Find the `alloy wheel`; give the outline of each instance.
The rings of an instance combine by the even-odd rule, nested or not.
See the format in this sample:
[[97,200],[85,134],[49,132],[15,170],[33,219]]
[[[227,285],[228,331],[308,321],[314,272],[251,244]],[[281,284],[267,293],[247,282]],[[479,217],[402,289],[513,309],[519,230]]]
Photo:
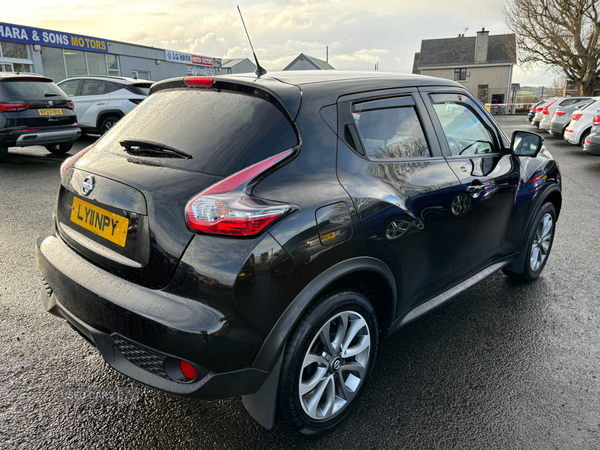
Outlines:
[[530,254],[530,267],[533,272],[538,271],[546,259],[548,255],[552,238],[553,230],[553,221],[552,216],[548,213],[546,213],[539,222],[534,233]]
[[299,380],[299,391],[300,402],[305,413],[313,420],[326,420],[340,413],[353,399],[366,376],[371,348],[371,338],[368,324],[360,314],[354,311],[346,311],[338,314],[328,320],[322,327],[313,339],[303,360]]

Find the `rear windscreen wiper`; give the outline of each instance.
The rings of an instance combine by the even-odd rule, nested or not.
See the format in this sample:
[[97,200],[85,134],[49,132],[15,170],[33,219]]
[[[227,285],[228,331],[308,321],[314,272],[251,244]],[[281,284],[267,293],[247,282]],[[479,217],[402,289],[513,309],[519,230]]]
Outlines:
[[45,95],[44,93],[44,97],[50,97],[59,96],[59,94],[50,93],[46,93]]
[[161,154],[167,156],[173,156],[191,160],[193,158],[191,154],[185,152],[157,142],[142,140],[124,140],[120,141],[120,145],[125,148],[128,152],[153,153]]

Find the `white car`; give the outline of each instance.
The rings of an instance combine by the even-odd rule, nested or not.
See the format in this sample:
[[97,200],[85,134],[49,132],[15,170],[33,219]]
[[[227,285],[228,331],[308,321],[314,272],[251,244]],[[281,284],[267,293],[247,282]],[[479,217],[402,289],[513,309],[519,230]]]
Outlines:
[[600,100],[595,100],[588,105],[581,109],[574,111],[571,116],[571,121],[567,126],[564,133],[564,140],[573,145],[582,145],[586,137],[590,134],[593,123],[593,118],[600,107]]
[[539,125],[540,131],[544,131],[548,132],[550,128],[551,122],[554,114],[559,107],[564,107],[568,106],[582,103],[590,100],[590,97],[568,97],[566,98],[560,98],[550,104],[545,106],[542,111],[543,117]]
[[105,134],[117,121],[134,108],[146,98],[153,81],[142,80],[123,77],[97,76],[76,76],[61,81],[56,84],[73,100],[78,123],[83,132]]

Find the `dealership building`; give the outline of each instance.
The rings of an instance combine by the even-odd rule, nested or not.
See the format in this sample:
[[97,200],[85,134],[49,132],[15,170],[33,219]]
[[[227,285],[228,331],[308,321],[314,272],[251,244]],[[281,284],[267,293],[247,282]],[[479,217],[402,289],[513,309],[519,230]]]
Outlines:
[[103,75],[133,77],[157,81],[169,78],[190,75],[215,75],[220,73],[222,59],[126,43],[64,32],[4,23],[0,22],[0,71],[34,72],[51,78],[56,82],[72,76],[87,75]]

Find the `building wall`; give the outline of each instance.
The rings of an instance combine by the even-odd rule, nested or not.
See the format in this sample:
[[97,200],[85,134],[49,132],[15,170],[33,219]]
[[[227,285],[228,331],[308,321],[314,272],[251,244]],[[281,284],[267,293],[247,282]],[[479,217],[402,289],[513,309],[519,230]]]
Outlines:
[[[508,89],[511,72],[511,65],[504,66],[490,66],[486,67],[476,66],[467,66],[467,71],[469,74],[465,81],[457,81],[473,94],[474,96],[478,97],[478,91],[479,85],[488,85],[488,93],[487,102],[491,103],[493,94],[504,95],[504,103],[506,103],[506,96]],[[421,74],[424,75],[454,80],[454,71],[455,67],[450,68],[438,69],[421,69]]]
[[163,60],[157,66],[156,61],[157,60],[120,55],[119,59],[121,76],[129,77],[133,76],[132,70],[150,72],[150,79],[154,81],[159,81],[169,78],[186,76],[186,64],[168,62]]

